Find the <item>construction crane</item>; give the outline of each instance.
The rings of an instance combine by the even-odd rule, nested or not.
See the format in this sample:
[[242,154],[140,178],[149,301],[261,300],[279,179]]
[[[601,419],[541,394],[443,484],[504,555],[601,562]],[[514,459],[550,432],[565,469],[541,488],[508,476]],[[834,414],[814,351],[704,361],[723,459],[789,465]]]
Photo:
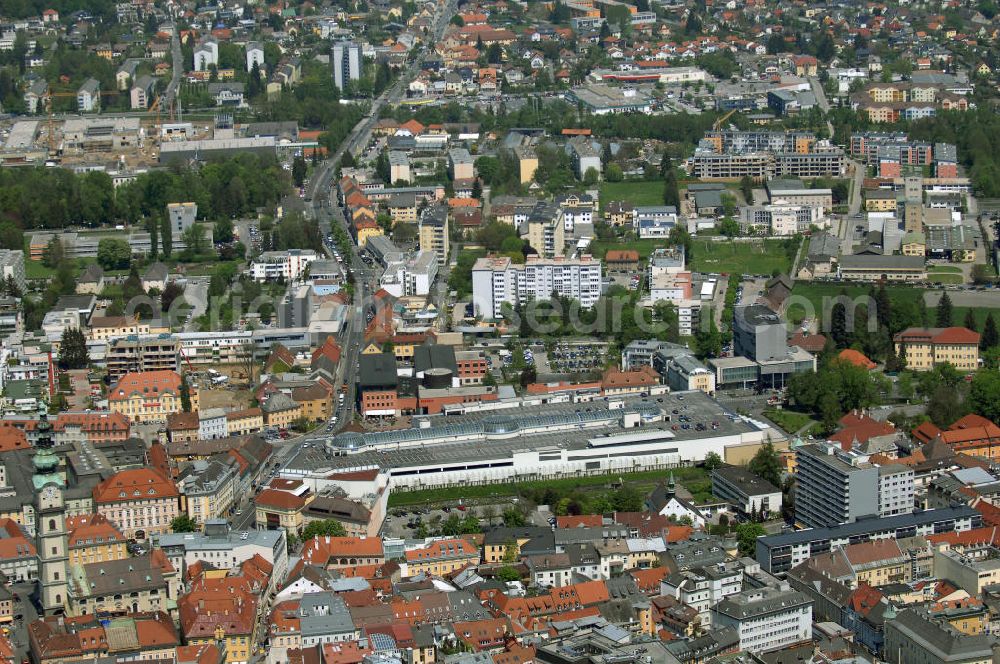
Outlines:
[[[46,91],[44,98],[48,119],[48,140],[50,156],[55,154],[56,150],[54,126],[54,115],[52,97],[70,97],[74,98],[78,97],[78,92],[58,92]],[[113,92],[109,91],[98,91],[98,94],[102,96],[118,95],[117,91]]]
[[734,108],[729,111],[722,116],[713,123],[713,131],[718,131],[723,124],[738,110]]

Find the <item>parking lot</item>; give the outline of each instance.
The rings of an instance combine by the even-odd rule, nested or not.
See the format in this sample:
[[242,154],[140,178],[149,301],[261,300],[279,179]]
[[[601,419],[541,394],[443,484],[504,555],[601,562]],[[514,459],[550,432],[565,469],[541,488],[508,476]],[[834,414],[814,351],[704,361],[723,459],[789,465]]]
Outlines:
[[[508,350],[504,348],[487,351],[488,366],[492,370],[500,369],[507,370],[522,360],[525,366],[534,366],[540,378],[555,376],[577,374],[603,370],[606,361],[607,343],[584,341],[575,342],[571,341],[543,343],[536,341],[528,344],[521,349]],[[520,357],[515,357],[516,352]]]

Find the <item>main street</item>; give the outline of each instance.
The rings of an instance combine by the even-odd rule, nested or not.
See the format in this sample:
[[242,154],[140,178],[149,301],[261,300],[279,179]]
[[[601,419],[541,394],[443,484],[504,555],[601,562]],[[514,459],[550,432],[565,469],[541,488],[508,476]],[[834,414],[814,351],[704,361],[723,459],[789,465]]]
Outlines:
[[345,329],[340,336],[342,354],[340,382],[345,386],[345,400],[334,407],[338,420],[334,431],[326,431],[326,426],[299,438],[279,451],[279,469],[288,465],[297,455],[302,445],[320,441],[346,426],[353,419],[358,362],[367,324],[366,313],[374,308],[372,297],[377,288],[377,273],[362,260],[359,248],[354,241],[343,209],[333,194],[335,167],[348,149],[354,157],[359,155],[370,141],[374,127],[383,108],[396,103],[403,98],[410,83],[420,70],[434,44],[441,39],[457,6],[457,0],[448,0],[439,10],[424,51],[403,69],[395,83],[373,100],[369,114],[356,125],[337,149],[315,170],[307,187],[306,199],[311,202],[313,213],[324,236],[330,235],[334,223],[338,224],[352,240],[350,248],[350,275],[354,288],[354,304],[346,320]]

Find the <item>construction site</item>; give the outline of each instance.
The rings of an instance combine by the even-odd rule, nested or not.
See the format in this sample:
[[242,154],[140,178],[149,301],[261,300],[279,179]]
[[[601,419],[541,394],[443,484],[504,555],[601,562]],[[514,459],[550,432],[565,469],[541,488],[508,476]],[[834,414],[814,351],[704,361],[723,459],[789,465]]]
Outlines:
[[245,152],[273,155],[317,146],[315,141],[300,142],[296,122],[252,123],[237,125],[231,112],[184,114],[172,107],[162,110],[159,97],[145,112],[106,114],[53,114],[51,96],[44,98],[44,112],[33,118],[23,117],[0,121],[0,166],[32,165],[60,165],[80,171],[101,170],[112,176],[115,186],[127,181],[136,174],[175,161],[190,161]]

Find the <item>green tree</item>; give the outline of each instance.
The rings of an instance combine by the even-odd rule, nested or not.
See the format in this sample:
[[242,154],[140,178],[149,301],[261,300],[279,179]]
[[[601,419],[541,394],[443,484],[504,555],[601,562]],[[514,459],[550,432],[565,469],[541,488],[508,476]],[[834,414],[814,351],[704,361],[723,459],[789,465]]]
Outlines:
[[69,327],[63,330],[59,351],[58,362],[61,369],[81,369],[87,367],[89,363],[89,357],[86,338],[81,329],[76,327]]
[[710,452],[705,456],[703,464],[706,470],[711,471],[721,467],[723,462],[719,454],[715,452]]
[[667,175],[664,181],[663,198],[664,204],[668,206],[673,206],[680,211],[680,195],[675,171],[671,170]]
[[162,217],[160,225],[160,239],[162,243],[162,254],[164,258],[170,258],[172,251],[172,228],[168,217]]
[[193,256],[203,255],[207,250],[207,239],[205,227],[200,224],[193,224],[183,232],[182,236],[186,247],[186,251]]
[[740,179],[740,190],[747,205],[753,205],[753,184],[751,178],[745,175]]
[[760,523],[752,522],[736,525],[736,532],[739,552],[740,556],[756,556],[757,538],[766,534],[764,527]]
[[319,536],[344,537],[347,533],[342,523],[334,519],[312,520],[303,530],[301,536],[302,541],[307,541]]
[[731,217],[736,213],[737,207],[736,197],[727,192],[722,194],[721,198],[723,209],[723,214],[727,217]]
[[662,179],[667,179],[668,175],[674,171],[672,160],[669,154],[665,151],[661,158],[659,169],[659,174]]
[[526,525],[526,520],[524,514],[516,507],[507,507],[503,512],[502,517],[505,527],[520,527]]
[[98,246],[96,259],[99,265],[106,270],[115,270],[124,269],[129,266],[131,259],[131,246],[124,240],[113,238],[104,238],[99,241]]
[[520,551],[516,540],[512,538],[505,543],[505,546],[502,561],[506,564],[511,564],[517,561],[520,556]]
[[187,380],[186,374],[182,374],[179,390],[180,392],[181,408],[183,412],[191,412],[192,408],[190,386]]
[[170,527],[172,532],[177,533],[192,533],[198,531],[198,524],[191,517],[186,514],[182,514],[171,520]]
[[953,307],[951,299],[947,291],[945,291],[939,300],[936,309],[936,323],[937,327],[951,327],[953,318]]
[[717,227],[719,232],[726,237],[732,238],[740,234],[740,225],[735,219],[727,215],[721,219]]
[[179,284],[175,281],[168,282],[160,296],[161,309],[165,312],[169,311],[172,304],[176,299],[184,294],[184,287]]
[[146,294],[143,288],[142,281],[138,274],[137,267],[133,264],[130,268],[129,274],[124,283],[122,288],[124,301],[128,303],[134,298],[142,296]]
[[233,242],[235,238],[234,226],[232,220],[227,218],[223,218],[216,221],[214,225],[213,238],[214,242],[221,244],[229,244]]
[[756,475],[769,482],[776,487],[781,487],[781,464],[777,453],[772,443],[768,441],[760,448],[748,464],[748,470]]
[[1000,337],[992,312],[990,312],[985,321],[980,343],[980,349],[984,351],[994,348],[1000,343]]
[[66,260],[66,254],[61,240],[57,237],[53,237],[49,242],[43,252],[42,259],[42,263],[48,268],[55,269]]
[[983,369],[975,374],[969,388],[969,395],[968,399],[970,410],[994,422],[1000,422],[1000,371]]
[[519,581],[521,577],[520,573],[513,567],[509,565],[500,568],[497,572],[497,579],[503,582],[510,582]]
[[291,172],[294,185],[299,188],[303,187],[307,172],[308,166],[305,160],[302,156],[296,156],[293,161]]

